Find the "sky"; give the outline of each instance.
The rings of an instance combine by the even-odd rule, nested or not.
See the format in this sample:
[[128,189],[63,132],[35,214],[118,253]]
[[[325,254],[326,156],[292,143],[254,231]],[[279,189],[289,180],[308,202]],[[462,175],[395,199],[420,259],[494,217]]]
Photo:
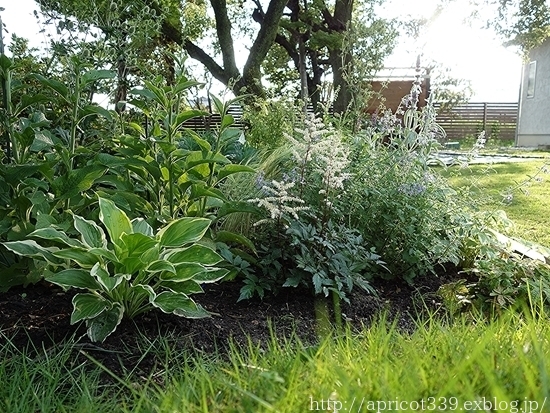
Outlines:
[[[452,76],[469,80],[474,90],[471,102],[512,102],[518,100],[522,66],[522,59],[514,50],[503,47],[491,31],[479,28],[481,22],[470,24],[464,22],[472,10],[468,7],[468,0],[455,0],[452,4],[445,8],[430,25],[418,40],[411,44],[406,42],[397,47],[394,53],[385,62],[387,67],[408,67],[416,65],[417,54],[422,53],[421,63],[434,61],[449,69]],[[39,33],[41,28],[33,15],[33,10],[38,9],[34,0],[0,0],[0,6],[6,9],[0,14],[9,34],[4,36],[8,41],[12,33],[30,39],[32,46],[39,47],[46,39],[45,33]],[[435,8],[436,0],[388,0],[379,12],[385,17],[431,17]]]

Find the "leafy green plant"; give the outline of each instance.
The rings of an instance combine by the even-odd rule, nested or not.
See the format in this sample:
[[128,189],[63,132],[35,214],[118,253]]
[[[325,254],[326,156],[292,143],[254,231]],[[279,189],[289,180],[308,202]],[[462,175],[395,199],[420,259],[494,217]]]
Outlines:
[[269,182],[260,177],[258,184],[262,193],[249,201],[264,209],[266,215],[254,225],[267,224],[265,230],[259,231],[258,244],[267,246],[261,250],[265,252],[256,263],[264,277],[247,278],[243,291],[249,293],[266,290],[266,284],[274,291],[281,287],[305,286],[314,293],[327,297],[332,294],[335,304],[342,300],[348,301],[347,295],[356,285],[369,292],[373,292],[368,281],[374,271],[379,271],[383,263],[373,249],[369,249],[360,233],[347,225],[338,206],[340,198],[346,196],[346,182],[353,177],[348,171],[348,148],[337,131],[326,127],[321,120],[313,117],[305,120],[302,128],[297,127],[294,136],[286,135],[292,155],[290,164],[291,169],[283,174],[281,181],[273,180]]
[[224,103],[213,96],[214,103],[221,117],[221,124],[212,143],[185,127],[185,121],[198,116],[209,116],[209,113],[185,108],[185,92],[198,83],[180,76],[175,85],[169,86],[162,85],[161,81],[146,83],[144,88],[132,90],[133,94],[141,98],[130,102],[141,110],[146,118],[145,127],[135,122],[127,124],[131,130],[115,139],[113,149],[116,155],[104,154],[100,155],[100,162],[110,168],[113,177],[109,177],[109,184],[114,185],[116,190],[108,190],[115,198],[131,197],[133,204],[135,195],[147,201],[151,210],[145,212],[156,214],[156,218],[161,222],[181,216],[219,216],[238,209],[236,205],[231,203],[219,188],[224,180],[231,174],[255,171],[250,167],[234,163],[223,154],[225,146],[239,136],[240,132],[231,126],[235,120],[228,113],[229,106],[237,100]]
[[75,238],[53,225],[35,230],[29,235],[32,239],[4,243],[5,247],[19,255],[45,260],[47,265],[43,275],[46,281],[68,288],[85,289],[74,296],[71,324],[85,319],[91,341],[102,341],[116,329],[123,316],[130,318],[157,307],[164,312],[191,318],[207,317],[209,313],[192,300],[189,295],[202,292],[201,284],[218,281],[227,274],[228,270],[214,266],[224,259],[205,243],[199,243],[212,223],[209,219],[197,217],[186,217],[174,220],[154,234],[153,230],[145,220],[139,218],[132,220],[110,200],[99,198],[99,218],[105,229],[94,222],[73,214],[74,227],[79,236]]

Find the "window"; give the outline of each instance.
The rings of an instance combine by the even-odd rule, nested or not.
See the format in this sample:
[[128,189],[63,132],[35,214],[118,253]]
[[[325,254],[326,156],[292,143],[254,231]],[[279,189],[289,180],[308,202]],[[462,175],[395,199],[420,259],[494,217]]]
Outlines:
[[535,89],[536,67],[536,61],[531,61],[528,65],[528,69],[527,90],[527,98],[533,98],[535,95]]

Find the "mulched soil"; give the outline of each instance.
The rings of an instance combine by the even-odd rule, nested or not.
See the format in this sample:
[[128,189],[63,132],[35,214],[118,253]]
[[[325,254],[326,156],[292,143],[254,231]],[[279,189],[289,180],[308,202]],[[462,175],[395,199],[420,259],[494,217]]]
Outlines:
[[[227,282],[209,286],[204,293],[193,298],[214,315],[210,319],[191,320],[155,311],[139,316],[134,320],[123,320],[115,332],[102,343],[91,343],[87,337],[84,325],[70,325],[71,301],[74,292],[66,292],[55,286],[44,283],[24,287],[15,287],[0,295],[0,340],[8,340],[18,348],[40,349],[51,348],[67,339],[76,340],[79,348],[99,361],[107,368],[118,374],[134,369],[137,373],[147,374],[155,363],[154,356],[146,357],[139,361],[139,368],[135,369],[135,363],[141,356],[139,348],[145,338],[152,341],[161,334],[168,335],[176,348],[209,353],[225,350],[231,340],[244,345],[249,338],[256,343],[265,344],[271,339],[274,332],[277,337],[289,337],[294,334],[307,343],[314,343],[319,337],[314,298],[306,291],[290,288],[275,296],[266,296],[263,300],[254,299],[237,303],[241,284],[237,282]],[[386,312],[402,331],[414,331],[415,321],[423,310],[436,308],[440,305],[436,292],[441,285],[463,277],[455,267],[447,267],[438,274],[417,278],[414,286],[394,280],[379,280],[373,283],[378,296],[364,294],[358,290],[351,297],[351,305],[343,304],[342,309],[346,322],[355,330],[369,325],[382,311]]]

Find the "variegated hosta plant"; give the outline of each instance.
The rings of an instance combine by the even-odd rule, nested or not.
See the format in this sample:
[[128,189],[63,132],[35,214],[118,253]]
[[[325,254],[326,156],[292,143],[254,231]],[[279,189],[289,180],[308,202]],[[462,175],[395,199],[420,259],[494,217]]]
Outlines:
[[212,249],[200,242],[212,222],[205,218],[187,217],[175,220],[154,234],[150,225],[141,218],[132,220],[110,200],[99,198],[99,218],[107,232],[95,222],[74,214],[74,227],[80,235],[75,239],[54,226],[38,229],[28,236],[34,239],[3,243],[7,248],[19,255],[45,260],[48,264],[44,275],[45,279],[66,289],[73,288],[84,290],[74,296],[71,324],[85,320],[91,341],[102,341],[114,331],[124,316],[130,318],[154,308],[188,318],[200,318],[209,316],[208,312],[190,298],[191,294],[203,292],[201,284],[218,281],[226,275],[228,270],[215,267],[224,259]]

